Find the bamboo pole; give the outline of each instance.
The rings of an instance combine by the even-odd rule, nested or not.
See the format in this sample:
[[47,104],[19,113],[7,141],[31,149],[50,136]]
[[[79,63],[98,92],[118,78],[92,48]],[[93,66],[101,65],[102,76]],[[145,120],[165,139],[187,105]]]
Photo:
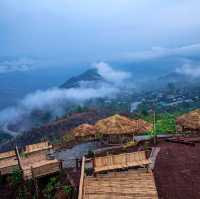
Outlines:
[[156,130],[156,113],[154,109],[153,116],[153,127],[154,137],[153,141],[154,139],[154,145],[158,144],[157,143]]
[[79,192],[78,199],[82,199],[83,197],[83,190],[84,182],[84,178],[85,172],[84,174],[85,166],[85,156],[83,156],[82,161],[81,174],[79,186]]

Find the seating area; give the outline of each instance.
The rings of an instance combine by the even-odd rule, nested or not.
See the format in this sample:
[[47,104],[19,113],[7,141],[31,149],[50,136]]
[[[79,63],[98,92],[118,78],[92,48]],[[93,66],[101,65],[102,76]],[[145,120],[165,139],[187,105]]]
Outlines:
[[11,173],[16,168],[20,168],[22,171],[24,180],[28,180],[34,178],[36,178],[50,174],[60,171],[60,170],[62,166],[60,161],[54,158],[54,156],[50,152],[53,148],[54,147],[47,142],[42,142],[40,143],[34,144],[26,146],[24,151],[22,150],[19,152],[18,148],[16,146],[16,151],[17,152],[13,151],[2,153],[0,153],[0,169],[1,175],[5,175]]
[[0,175],[4,175],[12,173],[13,170],[17,168],[18,168],[18,163],[15,151],[7,151],[9,152],[0,153]]
[[95,157],[94,162],[94,171],[97,172],[112,170],[117,169],[133,167],[140,166],[144,166],[142,167],[148,166],[151,162],[151,160],[147,159],[146,156],[145,151],[138,151],[140,152],[127,153],[116,155],[110,155],[102,157]]
[[[82,164],[81,176],[79,190],[79,199],[115,199],[145,199],[149,198],[154,199],[158,199],[157,189],[156,188],[154,178],[152,171],[147,170],[143,167],[149,166],[152,160],[147,159],[145,151],[137,151],[137,152],[118,154],[120,155],[109,155],[101,157],[95,157],[93,160],[93,167],[94,171],[93,175],[87,176],[85,173],[85,157],[83,157]],[[126,168],[125,170],[114,170],[117,169],[123,169]],[[101,173],[101,171],[108,171],[106,172]]]

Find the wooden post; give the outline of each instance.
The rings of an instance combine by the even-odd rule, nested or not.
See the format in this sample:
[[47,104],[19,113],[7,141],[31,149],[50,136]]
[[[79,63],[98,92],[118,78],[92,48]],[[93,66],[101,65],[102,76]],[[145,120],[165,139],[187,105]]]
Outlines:
[[81,174],[79,188],[79,192],[78,199],[82,199],[83,197],[83,190],[84,182],[85,170],[84,172],[85,168],[85,157],[84,155],[82,159]]
[[59,160],[59,169],[62,170],[63,168],[63,160]]
[[79,159],[77,158],[75,159],[76,163],[76,172],[78,170],[79,166]]
[[18,163],[20,170],[23,172],[22,168],[21,159],[18,149],[17,145],[15,148],[15,151]]
[[153,120],[153,125],[154,137],[153,141],[154,139],[154,145],[158,144],[157,143],[156,130],[156,114],[154,109]]
[[37,179],[34,175],[34,173],[32,168],[31,166],[31,171],[34,184],[36,193],[36,199],[40,198],[39,197],[39,195],[38,186]]

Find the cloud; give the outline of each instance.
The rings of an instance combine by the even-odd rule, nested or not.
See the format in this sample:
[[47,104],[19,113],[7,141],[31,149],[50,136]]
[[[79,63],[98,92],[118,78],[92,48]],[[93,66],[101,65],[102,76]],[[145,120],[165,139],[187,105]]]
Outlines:
[[152,48],[151,50],[150,50],[138,52],[132,52],[122,53],[119,57],[121,58],[119,59],[134,61],[145,61],[157,59],[169,57],[175,56],[176,57],[194,57],[199,56],[200,48],[200,43],[195,44],[186,46],[185,46],[174,48],[153,47]]
[[120,84],[124,81],[130,78],[131,76],[132,75],[128,72],[123,71],[114,69],[108,64],[104,62],[98,62],[100,63],[96,63],[95,66],[97,69],[99,74],[106,80],[110,82],[112,82],[116,84]]
[[77,88],[65,89],[55,88],[49,89],[45,91],[37,91],[34,93],[28,95],[23,99],[20,102],[17,106],[8,108],[1,111],[0,114],[0,123],[14,123],[18,120],[21,120],[21,118],[30,115],[32,111],[37,110],[46,111],[50,111],[51,113],[56,115],[61,113],[64,108],[70,102],[74,104],[83,102],[89,99],[94,98],[114,96],[119,91],[116,87],[112,87],[105,84],[98,88]]
[[176,70],[177,73],[190,76],[194,78],[200,77],[200,64],[194,64],[189,63],[185,64],[178,68]]
[[67,109],[70,109],[70,106],[75,105],[81,104],[85,102],[90,99],[101,98],[112,98],[116,96],[120,91],[121,86],[123,85],[123,81],[130,78],[130,74],[126,72],[119,70],[115,70],[110,66],[107,63],[101,62],[95,65],[99,73],[109,82],[103,81],[97,81],[99,82],[91,81],[80,81],[79,87],[66,89],[62,88],[51,88],[44,91],[39,90],[33,93],[31,93],[24,97],[16,106],[10,107],[5,109],[0,112],[0,125],[10,124],[14,124],[30,117],[33,112],[36,111],[49,112],[52,116],[54,118],[61,115],[65,114]]
[[3,73],[7,73],[19,71],[23,72],[26,71],[33,69],[33,65],[37,64],[36,63],[36,60],[35,60],[28,58],[20,58],[13,60],[9,60],[0,62],[0,74]]

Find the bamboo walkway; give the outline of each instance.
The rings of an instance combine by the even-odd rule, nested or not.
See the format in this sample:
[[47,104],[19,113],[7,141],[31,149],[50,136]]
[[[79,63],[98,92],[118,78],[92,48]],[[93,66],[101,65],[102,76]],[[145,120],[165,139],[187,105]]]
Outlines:
[[109,174],[106,176],[102,176],[100,175],[96,177],[85,177],[84,181],[83,192],[83,199],[138,199],[158,199],[157,191],[156,188],[153,175],[152,172],[146,172],[145,170],[139,171],[129,170],[131,171],[125,172],[116,172],[118,173]]
[[152,151],[150,155],[150,158],[149,159],[151,160],[151,164],[149,165],[149,169],[153,170],[154,169],[157,156],[160,150],[160,148],[158,147],[154,147],[153,146]]

